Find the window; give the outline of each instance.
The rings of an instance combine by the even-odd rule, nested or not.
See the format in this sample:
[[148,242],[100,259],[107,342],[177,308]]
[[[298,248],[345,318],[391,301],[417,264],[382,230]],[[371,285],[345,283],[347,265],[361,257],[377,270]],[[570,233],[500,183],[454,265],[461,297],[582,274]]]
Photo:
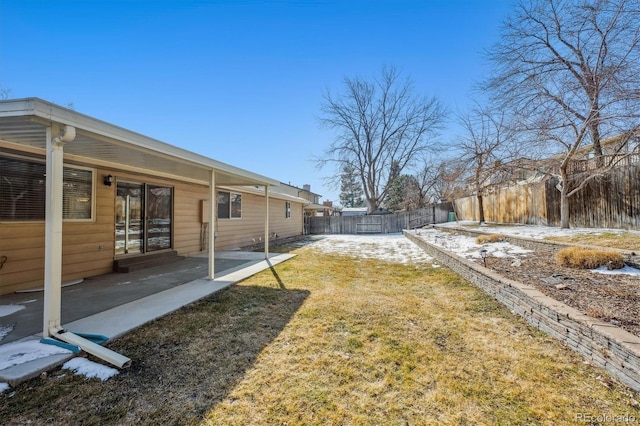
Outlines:
[[63,218],[68,219],[91,219],[92,205],[92,193],[93,183],[92,179],[93,175],[92,171],[88,170],[71,168],[64,168],[63,175]]
[[285,204],[285,218],[290,218],[291,216],[291,203],[288,201],[286,201]]
[[242,217],[242,209],[241,194],[236,193],[232,193],[224,191],[218,191],[218,197],[217,206],[218,204],[217,214],[218,218],[225,219],[231,218],[233,219]]
[[[45,179],[46,165],[42,162],[15,157],[0,157],[0,220],[11,221],[40,221],[45,219],[46,177]],[[93,173],[90,169],[63,167],[63,219],[81,219],[88,220],[92,219],[93,191]]]

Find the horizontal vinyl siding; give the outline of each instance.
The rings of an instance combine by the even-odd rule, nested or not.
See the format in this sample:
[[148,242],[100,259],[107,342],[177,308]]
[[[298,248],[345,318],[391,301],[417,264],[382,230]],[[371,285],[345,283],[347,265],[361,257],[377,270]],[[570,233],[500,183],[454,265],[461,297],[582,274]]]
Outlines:
[[201,223],[201,200],[208,199],[208,187],[198,185],[182,183],[176,183],[174,187],[174,231],[173,240],[174,248],[181,255],[192,255],[201,252],[201,242],[202,234],[204,230]]
[[278,238],[283,238],[300,235],[303,233],[303,204],[291,202],[291,218],[285,218],[285,200],[270,199],[270,216],[269,233],[276,233]]
[[[201,222],[201,203],[208,198],[208,186],[156,178],[139,174],[94,168],[96,176],[94,220],[89,222],[64,221],[63,226],[63,282],[104,274],[112,271],[115,254],[114,240],[115,222],[115,200],[116,180],[172,186],[174,190],[173,233],[173,248],[181,255],[192,255],[200,253],[207,233]],[[5,222],[0,224],[0,256],[4,255],[9,258],[0,271],[0,295],[16,291],[43,287],[44,275],[44,222],[25,222],[15,223]],[[242,219],[216,219],[216,250],[229,250],[251,245],[264,239],[264,224],[265,202],[263,195],[234,191],[242,194]],[[280,238],[302,234],[302,204],[291,202],[291,218],[285,219],[285,200],[270,198],[270,233],[277,233]],[[102,184],[105,175],[114,175],[114,184],[109,187]]]
[[[115,225],[115,198],[116,182],[110,187],[103,185],[103,176],[111,174],[117,179],[135,182],[173,186],[174,190],[174,247],[182,256],[200,252],[200,200],[208,197],[208,188],[204,186],[155,178],[133,173],[116,172],[112,170],[96,169],[95,208],[95,220],[91,222],[63,222],[63,282],[112,272],[115,253],[114,239]],[[43,287],[44,277],[44,222],[30,222],[10,223],[0,223],[0,255],[6,255],[8,260],[0,271],[0,294],[10,293],[15,291]]]
[[[215,243],[216,250],[223,250],[236,249],[264,241],[265,225],[265,201],[263,196],[236,191],[242,194],[242,219],[217,219],[216,224],[217,235]],[[291,218],[285,218],[285,201],[269,197],[269,212],[270,216],[269,229],[270,234],[276,233],[280,238],[302,235],[303,230],[303,207],[301,203],[291,202]]]
[[[63,238],[63,251],[62,282],[70,281],[110,272],[113,264],[114,217],[113,213],[114,203],[113,187],[109,188],[102,184],[102,176],[109,173],[96,169],[95,208],[94,221],[64,221],[62,230]],[[28,222],[10,223],[6,222],[1,224],[0,255],[6,255],[8,260],[0,271],[0,294],[35,288],[42,288],[44,284],[44,233],[45,227],[44,222]]]
[[215,242],[215,250],[223,250],[236,249],[245,246],[250,245],[264,237],[264,222],[265,202],[264,197],[253,194],[244,193],[237,191],[242,194],[242,218],[228,219],[216,219],[216,224],[217,236]]

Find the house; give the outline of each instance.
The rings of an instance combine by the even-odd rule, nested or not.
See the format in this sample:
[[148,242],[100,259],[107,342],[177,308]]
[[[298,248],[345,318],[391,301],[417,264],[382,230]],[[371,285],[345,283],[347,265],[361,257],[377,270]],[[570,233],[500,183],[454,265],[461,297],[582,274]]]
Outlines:
[[332,210],[332,206],[327,205],[324,203],[320,204],[320,199],[322,196],[311,191],[311,186],[308,184],[304,184],[302,188],[297,187],[290,184],[284,183],[281,182],[279,187],[277,189],[278,192],[284,193],[305,199],[307,203],[304,208],[305,214],[307,216],[328,216]]
[[37,98],[0,100],[0,294],[45,286],[45,310],[54,311],[45,317],[45,336],[47,332],[46,320],[53,328],[59,321],[59,299],[61,283],[111,272],[122,260],[150,260],[159,256],[209,254],[209,279],[214,277],[213,250],[234,249],[250,245],[257,240],[263,240],[267,257],[270,238],[302,235],[305,198],[273,191],[279,181],[214,160]]
[[366,215],[368,210],[367,207],[346,207],[341,209],[341,216],[364,216]]

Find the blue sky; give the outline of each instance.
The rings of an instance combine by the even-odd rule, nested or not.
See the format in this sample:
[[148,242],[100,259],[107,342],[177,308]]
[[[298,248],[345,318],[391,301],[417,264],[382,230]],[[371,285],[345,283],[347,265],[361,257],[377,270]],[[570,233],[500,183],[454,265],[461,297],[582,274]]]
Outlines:
[[[312,159],[322,154],[334,135],[318,125],[323,90],[341,93],[345,76],[371,79],[385,65],[392,65],[414,80],[417,93],[437,97],[453,111],[466,108],[475,82],[483,78],[487,69],[481,53],[495,41],[502,20],[512,7],[509,0],[428,0],[240,1],[96,0],[70,1],[0,0],[0,88],[11,90],[11,98],[38,97],[65,106],[71,105],[79,112],[210,157],[297,186],[308,184],[326,200],[338,201],[339,190],[326,186],[323,179],[334,172],[330,169],[317,170]],[[456,131],[452,123],[441,135],[445,144]]]

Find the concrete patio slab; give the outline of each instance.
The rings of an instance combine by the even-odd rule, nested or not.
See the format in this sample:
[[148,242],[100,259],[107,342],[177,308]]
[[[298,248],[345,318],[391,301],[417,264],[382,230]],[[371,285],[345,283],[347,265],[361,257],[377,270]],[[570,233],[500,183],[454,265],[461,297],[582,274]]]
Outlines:
[[[63,328],[73,332],[105,335],[111,339],[121,336],[142,325],[216,292],[295,256],[296,255],[272,253],[266,261],[262,252],[222,252],[216,254],[216,276],[214,280],[206,280],[206,258],[189,258],[182,261],[129,274],[108,274],[86,284],[80,284],[63,290]],[[6,321],[16,321],[14,331],[18,330],[11,341],[1,341],[0,354],[3,346],[41,339],[41,332],[25,334],[25,330],[42,329],[42,293],[3,296],[1,304],[20,299],[30,301],[25,309],[2,319]],[[0,382],[7,382],[12,386],[37,376],[60,365],[75,355],[71,354],[55,354],[0,370]],[[108,304],[102,299],[109,299]],[[26,322],[21,327],[19,322]]]

